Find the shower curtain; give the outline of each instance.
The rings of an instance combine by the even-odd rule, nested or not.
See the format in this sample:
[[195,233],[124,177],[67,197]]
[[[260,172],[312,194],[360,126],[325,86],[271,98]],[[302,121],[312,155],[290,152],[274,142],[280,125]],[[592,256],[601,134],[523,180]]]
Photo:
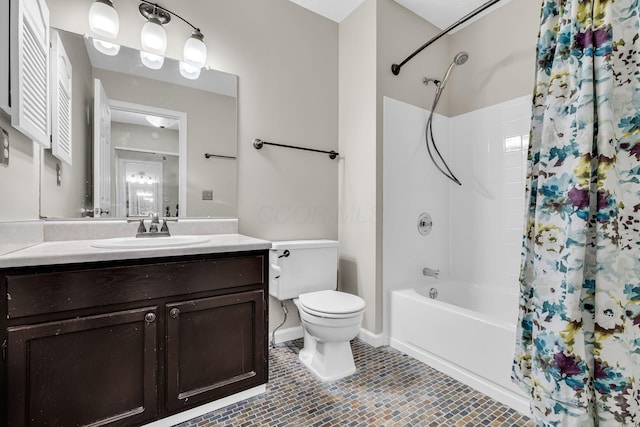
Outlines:
[[541,426],[640,426],[640,33],[640,0],[543,0],[542,6],[528,163],[527,208],[520,281],[521,289],[517,339],[512,378],[530,394],[533,419]]

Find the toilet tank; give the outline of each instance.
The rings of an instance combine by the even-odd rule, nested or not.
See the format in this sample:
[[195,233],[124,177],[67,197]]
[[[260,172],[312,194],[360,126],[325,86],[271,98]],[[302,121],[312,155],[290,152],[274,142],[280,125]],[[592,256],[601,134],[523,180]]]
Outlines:
[[269,290],[270,294],[279,300],[284,300],[296,298],[301,294],[315,291],[336,289],[337,281],[338,254],[339,242],[331,240],[299,240],[295,241],[284,241],[272,242],[272,248],[270,252],[270,267]]

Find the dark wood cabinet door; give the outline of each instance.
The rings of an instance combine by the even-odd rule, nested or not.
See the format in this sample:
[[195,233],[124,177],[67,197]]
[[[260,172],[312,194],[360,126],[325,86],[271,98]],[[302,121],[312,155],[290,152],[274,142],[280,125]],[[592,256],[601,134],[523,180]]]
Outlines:
[[9,427],[42,426],[130,426],[157,418],[157,306],[55,322],[8,328],[8,381]]
[[265,302],[264,291],[253,291],[187,301],[166,305],[166,319],[167,330],[166,339],[167,411],[172,412],[229,395],[265,383],[267,378],[267,372],[265,328]]

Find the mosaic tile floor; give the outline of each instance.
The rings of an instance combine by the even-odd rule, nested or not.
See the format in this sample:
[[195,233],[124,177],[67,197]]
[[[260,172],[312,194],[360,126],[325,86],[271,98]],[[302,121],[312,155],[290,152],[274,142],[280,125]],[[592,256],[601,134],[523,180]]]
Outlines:
[[513,410],[410,357],[390,347],[374,348],[356,339],[352,343],[357,373],[339,381],[324,383],[317,379],[299,363],[297,356],[302,346],[302,340],[291,341],[270,349],[270,381],[267,386],[267,392],[180,424],[179,427],[242,426],[275,426],[310,427],[349,426],[360,427],[377,426],[476,427],[480,426],[503,427],[525,426],[534,427],[534,423],[518,412]]

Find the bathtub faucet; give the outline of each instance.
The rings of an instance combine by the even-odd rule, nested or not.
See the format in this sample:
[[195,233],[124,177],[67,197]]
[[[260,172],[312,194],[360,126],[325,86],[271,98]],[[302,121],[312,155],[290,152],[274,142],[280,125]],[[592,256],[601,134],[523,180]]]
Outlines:
[[426,267],[424,268],[423,269],[423,275],[433,277],[437,279],[439,277],[440,271],[437,269],[433,269]]

